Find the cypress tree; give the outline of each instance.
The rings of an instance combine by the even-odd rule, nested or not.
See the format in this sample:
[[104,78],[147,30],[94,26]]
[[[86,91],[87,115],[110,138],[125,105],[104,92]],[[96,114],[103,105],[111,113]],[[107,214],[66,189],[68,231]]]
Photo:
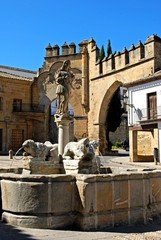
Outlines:
[[99,57],[101,61],[102,61],[105,56],[105,53],[104,46],[103,44],[99,53]]
[[108,40],[107,51],[107,57],[109,57],[112,53],[112,49],[110,40]]

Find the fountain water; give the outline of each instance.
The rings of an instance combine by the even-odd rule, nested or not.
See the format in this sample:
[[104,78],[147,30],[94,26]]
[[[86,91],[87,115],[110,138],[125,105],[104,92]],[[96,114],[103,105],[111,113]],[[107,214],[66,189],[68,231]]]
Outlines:
[[14,160],[20,160],[24,157],[23,156],[18,159],[18,158],[15,157],[19,154],[18,153],[24,148],[22,147],[20,148],[19,148],[15,154],[15,156],[14,154],[9,168],[9,170],[10,170],[12,166]]

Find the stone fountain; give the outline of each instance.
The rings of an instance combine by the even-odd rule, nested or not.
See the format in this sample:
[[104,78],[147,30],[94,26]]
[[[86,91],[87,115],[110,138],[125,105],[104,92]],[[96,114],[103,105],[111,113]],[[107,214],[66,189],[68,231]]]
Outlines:
[[65,60],[59,69],[55,72],[55,81],[57,85],[56,93],[57,97],[57,110],[54,116],[56,123],[58,127],[58,144],[53,144],[48,141],[44,142],[46,143],[35,142],[31,139],[26,140],[22,145],[22,146],[26,153],[23,158],[24,165],[24,169],[30,171],[27,173],[36,174],[48,174],[71,173],[100,173],[100,162],[99,158],[95,154],[95,150],[98,146],[98,143],[95,141],[91,141],[87,138],[80,139],[78,142],[69,142],[69,124],[73,121],[73,117],[69,113],[68,106],[69,102],[70,94],[71,83],[74,78],[74,75],[70,69],[70,60]]

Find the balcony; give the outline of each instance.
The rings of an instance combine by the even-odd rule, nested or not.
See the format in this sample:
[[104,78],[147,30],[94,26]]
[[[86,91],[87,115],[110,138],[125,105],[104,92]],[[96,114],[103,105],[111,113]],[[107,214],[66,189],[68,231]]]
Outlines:
[[157,106],[157,108],[153,109],[146,108],[140,109],[139,108],[135,109],[134,116],[134,121],[135,123],[139,123],[140,125],[144,125],[157,124],[160,120],[161,122],[161,106]]
[[45,111],[45,105],[31,104],[22,104],[24,103],[20,104],[17,104],[13,103],[13,111],[14,113],[18,113],[23,112],[23,113],[27,112],[36,113],[44,113]]

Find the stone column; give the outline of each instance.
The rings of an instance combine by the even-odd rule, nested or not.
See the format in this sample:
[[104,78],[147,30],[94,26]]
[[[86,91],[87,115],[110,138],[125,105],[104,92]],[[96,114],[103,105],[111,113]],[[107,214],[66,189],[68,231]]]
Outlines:
[[57,118],[59,119],[55,119],[55,121],[58,127],[58,155],[61,155],[62,156],[64,152],[64,148],[69,141],[69,124],[74,120],[72,119],[67,119],[69,118],[63,119]]

